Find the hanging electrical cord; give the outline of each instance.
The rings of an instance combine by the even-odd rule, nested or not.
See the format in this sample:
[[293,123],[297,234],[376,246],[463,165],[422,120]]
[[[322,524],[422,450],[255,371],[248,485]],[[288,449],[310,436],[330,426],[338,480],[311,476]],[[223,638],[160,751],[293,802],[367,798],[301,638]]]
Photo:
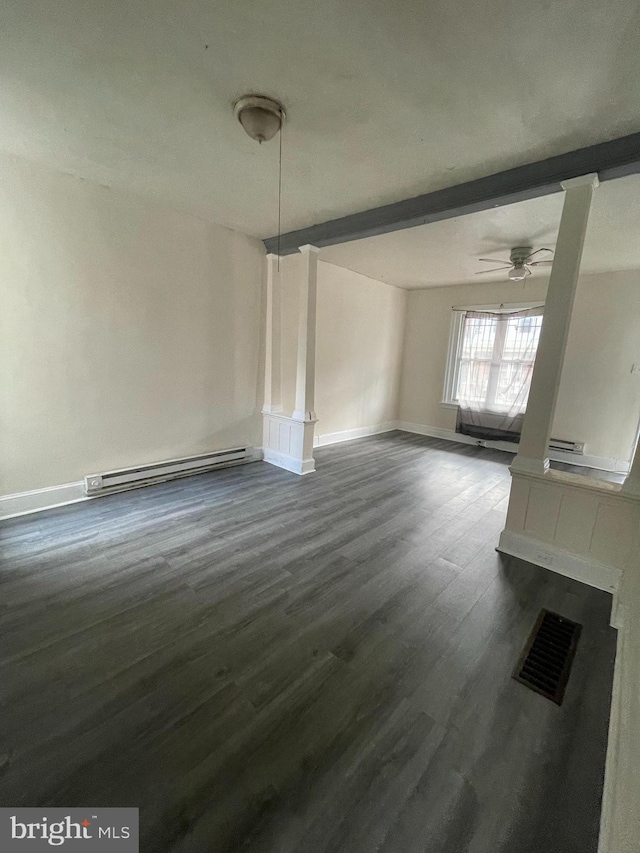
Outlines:
[[234,114],[248,135],[261,144],[270,140],[279,132],[278,201],[277,269],[280,269],[281,214],[282,202],[282,133],[286,115],[284,108],[280,103],[271,98],[260,95],[245,95],[234,104]]

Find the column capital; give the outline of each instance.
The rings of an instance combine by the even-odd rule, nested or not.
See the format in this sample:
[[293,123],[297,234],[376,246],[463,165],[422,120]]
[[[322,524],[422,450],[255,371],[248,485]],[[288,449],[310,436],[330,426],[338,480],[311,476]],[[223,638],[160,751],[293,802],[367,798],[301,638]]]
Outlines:
[[298,251],[302,253],[309,253],[311,252],[318,253],[322,250],[320,248],[310,244],[305,244],[305,245],[298,247]]
[[590,173],[585,175],[565,180],[560,183],[564,191],[582,186],[590,186],[595,190],[599,185],[599,178],[597,173]]

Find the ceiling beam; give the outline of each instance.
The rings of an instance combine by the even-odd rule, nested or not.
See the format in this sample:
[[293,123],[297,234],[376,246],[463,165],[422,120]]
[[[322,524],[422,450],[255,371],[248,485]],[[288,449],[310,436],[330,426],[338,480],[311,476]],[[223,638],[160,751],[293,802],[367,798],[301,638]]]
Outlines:
[[[310,244],[320,247],[337,244],[400,230],[560,192],[562,180],[597,172],[601,182],[640,172],[640,132],[627,136],[584,148],[457,185],[283,234],[280,238],[280,255],[295,253],[299,246]],[[274,236],[263,240],[268,253],[276,253],[278,249],[278,238]]]

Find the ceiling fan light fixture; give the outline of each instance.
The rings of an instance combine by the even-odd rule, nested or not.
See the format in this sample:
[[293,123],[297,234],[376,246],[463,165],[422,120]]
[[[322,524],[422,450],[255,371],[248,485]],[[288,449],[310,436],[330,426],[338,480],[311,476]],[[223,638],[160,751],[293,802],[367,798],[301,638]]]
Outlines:
[[522,267],[517,266],[513,266],[509,271],[508,275],[510,280],[515,281],[521,281],[525,279],[527,275],[527,272],[523,265]]
[[281,104],[273,99],[263,96],[249,95],[241,98],[234,104],[234,114],[247,134],[253,139],[260,143],[269,141],[276,135],[281,128],[286,116],[285,111]]
[[495,268],[490,270],[479,270],[476,275],[497,273],[507,270],[509,280],[514,281],[523,281],[533,273],[530,267],[547,266],[551,266],[553,262],[551,259],[530,261],[540,252],[545,252],[553,255],[553,249],[541,248],[535,251],[529,246],[518,246],[511,249],[510,254],[510,259],[480,258],[478,260],[483,263],[501,263],[505,266]]

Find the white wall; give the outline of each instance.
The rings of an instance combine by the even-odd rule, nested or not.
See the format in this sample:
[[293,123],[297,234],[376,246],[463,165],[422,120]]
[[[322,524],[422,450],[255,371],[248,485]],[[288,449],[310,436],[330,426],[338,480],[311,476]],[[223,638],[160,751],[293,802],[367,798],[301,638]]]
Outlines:
[[[319,260],[318,272],[316,367],[316,411],[318,418],[316,437],[322,441],[323,437],[354,430],[372,428],[397,420],[399,385],[407,292]],[[294,407],[297,334],[298,283],[301,272],[301,255],[293,255],[282,260],[283,306],[283,405],[285,412],[290,413]]]
[[582,433],[590,454],[631,461],[640,415],[640,373],[630,373],[634,363],[640,369],[640,270],[583,276],[579,281],[558,398],[553,435],[559,437]]
[[315,431],[318,437],[354,429],[377,426],[397,420],[407,292],[340,267],[319,262],[318,282],[316,410],[319,420]]
[[13,493],[74,481],[89,473],[243,443],[260,444],[260,408],[262,400],[261,352],[263,341],[261,280],[263,249],[258,241],[122,192],[92,184],[6,156],[0,157],[0,285],[1,292],[0,383],[1,493]]
[[[631,365],[640,363],[640,272],[633,271],[582,276],[579,282],[552,434],[556,438],[585,441],[588,455],[626,461],[630,460],[640,414],[640,373],[631,374]],[[531,301],[544,301],[546,281],[536,280],[523,287],[509,282],[445,287],[409,292],[407,306],[407,321],[402,374],[399,415],[401,421],[444,429],[455,429],[455,411],[441,406],[452,306]]]

